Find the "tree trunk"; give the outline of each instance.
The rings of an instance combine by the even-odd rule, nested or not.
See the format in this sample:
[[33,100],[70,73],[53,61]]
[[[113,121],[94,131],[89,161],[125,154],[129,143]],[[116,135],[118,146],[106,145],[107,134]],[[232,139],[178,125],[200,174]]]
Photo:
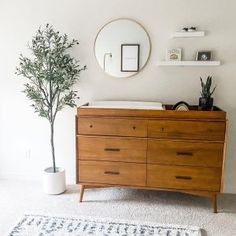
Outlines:
[[51,143],[52,158],[53,162],[53,170],[55,174],[56,170],[55,157],[54,140],[54,122],[52,121],[50,122],[51,132],[51,141],[50,139]]

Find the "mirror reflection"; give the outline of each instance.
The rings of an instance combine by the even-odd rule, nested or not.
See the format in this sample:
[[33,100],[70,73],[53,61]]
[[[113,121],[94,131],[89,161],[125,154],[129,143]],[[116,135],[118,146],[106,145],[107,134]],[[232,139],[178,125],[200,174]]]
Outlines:
[[149,58],[151,48],[150,41],[149,37],[145,29],[138,23],[132,20],[128,19],[117,19],[107,24],[99,31],[95,40],[94,48],[94,52],[97,60],[99,64],[103,71],[112,76],[117,77],[129,77],[139,72],[146,64]]

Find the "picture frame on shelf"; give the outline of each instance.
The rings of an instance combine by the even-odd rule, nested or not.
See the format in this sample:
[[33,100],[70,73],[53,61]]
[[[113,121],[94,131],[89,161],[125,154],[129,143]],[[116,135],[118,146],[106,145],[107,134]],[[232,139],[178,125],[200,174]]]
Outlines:
[[166,51],[166,61],[181,61],[182,59],[182,48],[168,48]]
[[139,64],[140,48],[140,44],[121,44],[121,72],[138,72],[139,70]]
[[212,57],[212,51],[198,51],[196,55],[196,61],[211,61]]

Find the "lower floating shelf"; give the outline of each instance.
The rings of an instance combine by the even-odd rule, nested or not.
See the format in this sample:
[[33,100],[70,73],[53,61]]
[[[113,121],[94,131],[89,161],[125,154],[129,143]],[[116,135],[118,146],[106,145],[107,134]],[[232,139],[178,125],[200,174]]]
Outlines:
[[221,62],[219,61],[159,61],[158,63],[157,61],[157,66],[220,66],[221,64]]

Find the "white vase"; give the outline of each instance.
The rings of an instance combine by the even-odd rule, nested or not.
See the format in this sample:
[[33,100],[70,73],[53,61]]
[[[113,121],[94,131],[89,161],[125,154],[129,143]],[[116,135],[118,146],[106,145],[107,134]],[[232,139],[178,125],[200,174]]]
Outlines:
[[56,172],[54,174],[52,166],[48,168],[46,168],[43,172],[43,189],[46,194],[59,194],[65,192],[66,188],[65,175],[65,170],[61,168],[56,168]]

